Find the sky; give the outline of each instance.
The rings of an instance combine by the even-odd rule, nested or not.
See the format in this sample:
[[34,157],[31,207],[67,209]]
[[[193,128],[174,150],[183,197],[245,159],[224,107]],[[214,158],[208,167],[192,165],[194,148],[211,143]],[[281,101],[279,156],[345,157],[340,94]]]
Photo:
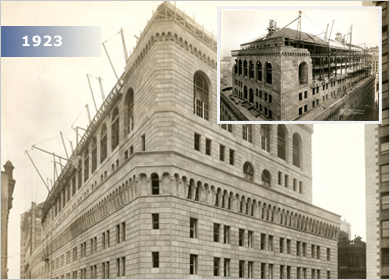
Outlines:
[[[75,146],[75,133],[70,126],[77,125],[85,128],[88,123],[85,105],[89,104],[92,117],[96,113],[85,73],[103,77],[104,92],[107,95],[115,83],[115,77],[103,49],[100,58],[1,58],[1,166],[9,159],[15,167],[14,171],[15,185],[13,207],[10,212],[9,227],[9,248],[8,256],[9,278],[19,278],[20,226],[20,215],[31,207],[31,200],[39,203],[45,200],[48,192],[24,151],[28,151],[45,179],[53,177],[53,157],[31,148],[35,144],[41,148],[65,156],[59,132],[64,132],[67,150],[70,151],[69,139]],[[341,215],[352,223],[352,234],[359,234],[365,241],[364,180],[364,150],[363,125],[324,125],[314,125],[313,144],[313,200],[314,204]],[[141,4],[132,2],[77,2],[73,1],[59,2],[33,2],[1,1],[1,25],[84,26],[101,26],[101,40],[105,41],[124,27],[127,49],[132,50],[136,42],[134,35],[138,35],[145,26],[152,13],[161,2],[146,1]],[[217,6],[237,6],[237,2],[178,2],[177,7],[193,17],[209,31],[217,35]],[[123,72],[124,61],[120,37],[115,36],[105,44],[119,76]],[[313,2],[240,2],[239,5],[278,6],[312,6]],[[361,2],[347,2],[338,1],[321,3],[321,5],[354,6],[361,6]],[[98,107],[102,104],[100,96],[98,82],[92,77],[91,81]]]
[[[352,24],[352,43],[358,45],[366,42],[366,47],[374,47],[378,45],[380,26],[378,10],[370,9],[373,7],[364,7],[370,10],[364,10],[360,9],[331,9],[327,8],[323,9],[299,9],[295,8],[289,9],[270,9],[264,10],[255,9],[251,10],[245,9],[239,10],[221,9],[221,42],[222,56],[231,56],[231,50],[236,50],[240,49],[240,44],[247,42],[262,35],[267,33],[267,28],[270,19],[276,20],[278,27],[282,28],[288,25],[288,27],[297,31],[298,21],[293,22],[298,16],[299,10],[302,11],[301,20],[301,30],[314,35],[318,35],[325,32],[328,24],[334,20],[334,22],[330,39],[335,39],[335,34],[339,32],[344,35],[348,33]],[[329,24],[329,34],[332,24]]]

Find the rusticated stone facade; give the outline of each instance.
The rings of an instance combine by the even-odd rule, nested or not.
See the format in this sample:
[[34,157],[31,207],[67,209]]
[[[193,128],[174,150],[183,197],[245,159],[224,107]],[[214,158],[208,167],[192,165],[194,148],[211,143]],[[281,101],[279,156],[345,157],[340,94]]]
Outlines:
[[312,205],[311,125],[251,125],[221,126],[217,124],[217,94],[216,39],[170,3],[164,2],[158,8],[144,30],[121,78],[110,95],[106,105],[93,121],[46,202],[43,211],[44,236],[41,245],[34,251],[30,265],[33,278],[207,278],[227,276],[232,277],[277,278],[296,277],[337,278],[337,240],[341,216]]

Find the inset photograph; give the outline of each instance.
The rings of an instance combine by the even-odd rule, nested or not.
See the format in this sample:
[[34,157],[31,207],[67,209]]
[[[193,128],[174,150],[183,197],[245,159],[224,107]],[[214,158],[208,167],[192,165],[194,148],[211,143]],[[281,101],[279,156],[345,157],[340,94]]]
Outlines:
[[380,82],[380,17],[379,10],[369,8],[349,9],[283,9],[279,10],[261,9],[227,9],[221,8],[220,13],[220,98],[220,110],[219,121],[302,121],[306,122],[329,121],[340,121],[379,122],[380,100],[379,86]]

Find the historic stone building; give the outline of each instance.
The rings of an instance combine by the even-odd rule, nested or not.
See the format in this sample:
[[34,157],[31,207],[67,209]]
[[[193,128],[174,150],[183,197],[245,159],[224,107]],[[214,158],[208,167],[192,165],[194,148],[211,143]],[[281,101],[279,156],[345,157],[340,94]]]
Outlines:
[[41,223],[43,203],[38,204],[38,205],[34,202],[32,202],[31,209],[22,214],[21,215],[21,221],[20,226],[21,230],[20,241],[20,279],[31,279],[31,276],[29,264],[29,260],[36,247],[41,243],[42,237],[42,223]]
[[172,4],[164,2],[157,9],[143,31],[122,75],[97,114],[60,175],[44,204],[42,218],[44,239],[32,254],[29,265],[32,278],[212,278],[216,277],[247,278],[337,278],[337,242],[341,216],[312,205],[312,184],[311,125],[217,125],[217,43],[214,37]]
[[388,61],[389,57],[389,45],[388,41],[389,35],[389,1],[365,1],[362,5],[374,5],[382,7],[382,110],[382,125],[365,125],[365,147],[366,169],[366,227],[367,243],[366,241],[367,253],[366,263],[367,271],[367,279],[389,279],[389,65]]
[[365,242],[361,241],[361,237],[356,237],[352,240],[349,240],[348,233],[341,230],[339,235],[338,248],[338,279],[366,279],[366,246]]
[[[232,77],[232,88],[229,94],[230,98],[220,101],[232,103],[228,107],[234,106],[242,111],[247,111],[251,114],[242,120],[298,120],[308,121],[321,120],[361,120],[364,113],[363,120],[378,120],[370,118],[371,111],[375,109],[375,75],[369,75],[369,56],[365,50],[360,47],[347,43],[340,34],[336,34],[336,40],[329,39],[324,40],[315,35],[288,28],[279,29],[271,19],[268,28],[268,34],[241,44],[239,50],[232,50],[232,55],[235,60]],[[229,120],[229,116],[224,115],[221,119]],[[344,109],[349,109],[350,111],[342,111]]]

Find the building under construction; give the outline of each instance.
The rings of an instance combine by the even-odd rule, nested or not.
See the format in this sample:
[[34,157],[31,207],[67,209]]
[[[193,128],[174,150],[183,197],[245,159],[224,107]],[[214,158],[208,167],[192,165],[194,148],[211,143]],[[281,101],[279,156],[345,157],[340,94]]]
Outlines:
[[328,25],[324,36],[313,35],[300,30],[301,11],[299,17],[292,22],[298,21],[298,29],[293,29],[286,27],[278,29],[276,21],[270,20],[268,28],[268,33],[245,43],[241,44],[240,50],[232,50],[232,55],[235,60],[232,77],[232,88],[221,89],[221,120],[302,120],[306,121],[321,120],[377,120],[378,116],[376,108],[374,84],[376,76],[370,75],[370,61],[368,52],[362,47],[352,44],[352,25],[348,33],[344,35],[337,33],[334,40],[330,39],[332,26]]

